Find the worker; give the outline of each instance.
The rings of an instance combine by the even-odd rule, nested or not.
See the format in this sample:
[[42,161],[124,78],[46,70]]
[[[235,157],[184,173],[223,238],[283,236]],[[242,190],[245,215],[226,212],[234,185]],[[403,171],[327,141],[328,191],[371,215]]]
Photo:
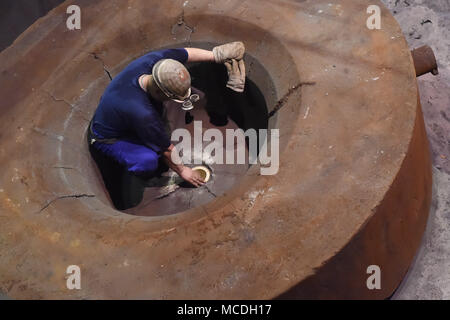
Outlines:
[[204,183],[198,173],[183,164],[175,164],[172,160],[172,154],[177,151],[171,142],[163,118],[163,103],[170,100],[177,102],[182,110],[189,110],[193,108],[193,103],[200,97],[192,94],[190,75],[184,64],[188,62],[198,62],[207,61],[225,64],[229,76],[227,87],[237,92],[243,92],[245,83],[245,66],[243,60],[245,49],[243,42],[234,42],[214,47],[212,51],[195,48],[187,48],[167,49],[151,52],[133,61],[120,73],[115,77],[106,89],[101,99],[90,125],[89,132],[89,142],[92,148],[122,165],[129,173],[146,179],[150,179],[161,172],[161,166],[166,165],[174,171],[187,182],[196,187],[202,186]]

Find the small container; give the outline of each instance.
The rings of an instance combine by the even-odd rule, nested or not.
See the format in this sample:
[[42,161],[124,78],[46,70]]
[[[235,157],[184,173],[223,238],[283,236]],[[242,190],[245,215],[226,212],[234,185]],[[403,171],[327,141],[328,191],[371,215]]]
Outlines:
[[210,169],[205,166],[199,166],[192,168],[193,171],[197,171],[200,174],[201,178],[205,183],[209,181],[211,176],[211,172]]

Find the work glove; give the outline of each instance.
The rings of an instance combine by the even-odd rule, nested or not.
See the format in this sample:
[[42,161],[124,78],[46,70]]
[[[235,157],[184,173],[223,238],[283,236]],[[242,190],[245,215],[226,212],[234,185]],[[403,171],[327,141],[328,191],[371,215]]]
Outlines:
[[224,63],[233,59],[239,60],[243,59],[245,52],[245,47],[243,43],[241,42],[232,42],[226,44],[214,47],[213,50],[214,58],[216,63]]
[[244,91],[246,75],[245,66],[245,64],[243,60],[239,60],[239,62],[234,59],[233,58],[231,62],[225,62],[225,65],[227,69],[228,75],[229,80],[226,86],[231,89],[237,92],[242,92]]

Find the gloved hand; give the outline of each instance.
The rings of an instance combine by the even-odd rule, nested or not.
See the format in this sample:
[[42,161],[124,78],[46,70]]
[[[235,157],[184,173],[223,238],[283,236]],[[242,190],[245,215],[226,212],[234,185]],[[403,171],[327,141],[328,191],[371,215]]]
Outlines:
[[225,62],[225,65],[227,69],[229,78],[228,82],[226,86],[231,89],[237,92],[243,92],[244,90],[246,77],[245,64],[243,60],[239,60],[239,62],[232,58],[232,62]]
[[217,46],[213,48],[213,52],[214,58],[216,63],[224,63],[232,59],[240,60],[243,59],[245,52],[245,47],[243,43],[241,42],[233,42],[218,46]]

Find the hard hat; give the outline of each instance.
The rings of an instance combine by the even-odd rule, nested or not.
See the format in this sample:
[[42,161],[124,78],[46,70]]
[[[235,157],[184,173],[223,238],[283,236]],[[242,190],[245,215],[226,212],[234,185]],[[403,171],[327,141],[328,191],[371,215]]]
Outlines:
[[166,96],[177,102],[182,103],[191,96],[191,77],[185,66],[181,63],[172,59],[162,59],[155,64],[153,68],[152,73],[154,80],[157,85]]

